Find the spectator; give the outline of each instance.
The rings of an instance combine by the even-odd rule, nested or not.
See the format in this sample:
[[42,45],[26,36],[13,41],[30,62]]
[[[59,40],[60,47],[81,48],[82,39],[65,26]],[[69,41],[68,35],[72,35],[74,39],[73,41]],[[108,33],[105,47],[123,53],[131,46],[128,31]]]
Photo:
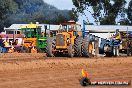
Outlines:
[[7,53],[9,48],[10,47],[9,42],[8,36],[6,36],[6,38],[4,42],[4,46],[3,51],[5,53]]
[[17,38],[13,44],[14,45],[18,45],[18,40]]
[[6,40],[4,41],[5,45],[5,47],[9,47],[9,43],[8,36],[6,36]]
[[42,31],[41,36],[44,37],[44,32],[43,33]]
[[15,52],[21,52],[21,48],[18,44],[18,40],[17,38],[13,44],[15,47]]

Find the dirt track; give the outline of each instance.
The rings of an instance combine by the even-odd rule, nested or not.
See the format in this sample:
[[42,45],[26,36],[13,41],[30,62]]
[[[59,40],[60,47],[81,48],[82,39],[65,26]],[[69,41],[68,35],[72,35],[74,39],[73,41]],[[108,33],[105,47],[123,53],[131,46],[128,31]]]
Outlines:
[[[0,88],[81,88],[80,84],[79,83],[79,79],[81,76],[81,69],[83,68],[88,71],[91,79],[125,79],[132,80],[132,57],[109,58],[95,58],[91,59],[83,58],[72,58],[74,59],[66,58],[48,58],[43,54],[19,54],[15,53],[17,54],[1,54],[0,57]],[[111,88],[111,86],[90,86],[92,87],[87,87],[90,88]],[[118,88],[132,88],[132,86],[118,86]],[[112,86],[112,88],[117,88],[117,86]]]

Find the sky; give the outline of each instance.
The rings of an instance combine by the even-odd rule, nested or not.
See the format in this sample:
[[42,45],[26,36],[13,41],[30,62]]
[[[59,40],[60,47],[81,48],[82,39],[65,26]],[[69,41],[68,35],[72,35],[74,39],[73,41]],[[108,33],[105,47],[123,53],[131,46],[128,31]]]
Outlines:
[[52,5],[53,5],[59,9],[63,10],[65,9],[72,10],[70,9],[74,8],[74,6],[72,2],[72,0],[43,0],[46,2]]
[[[72,2],[72,0],[43,0],[47,3],[53,5],[57,8],[63,10],[65,9],[70,10],[73,8],[75,8]],[[86,13],[87,17],[88,17],[89,21],[93,23],[94,21],[94,20],[91,15],[90,13]],[[79,16],[79,21],[77,22],[82,23],[83,20],[86,20],[86,16]],[[128,5],[128,3],[132,0],[126,0],[127,2],[126,8]]]
[[[57,8],[63,10],[67,9],[68,10],[73,10],[71,9],[76,7],[74,6],[72,0],[43,0],[47,3],[53,5]],[[86,21],[86,17],[79,16],[79,21],[77,22],[81,24],[83,21],[84,18]],[[92,20],[94,19],[89,19]],[[90,16],[90,18],[91,18],[91,17]]]

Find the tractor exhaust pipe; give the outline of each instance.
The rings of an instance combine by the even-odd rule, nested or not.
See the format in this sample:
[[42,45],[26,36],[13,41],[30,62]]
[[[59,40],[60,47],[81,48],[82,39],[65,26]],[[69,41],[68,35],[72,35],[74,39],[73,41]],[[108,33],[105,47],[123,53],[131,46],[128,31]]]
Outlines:
[[45,25],[45,32],[44,36],[46,37],[47,25]]

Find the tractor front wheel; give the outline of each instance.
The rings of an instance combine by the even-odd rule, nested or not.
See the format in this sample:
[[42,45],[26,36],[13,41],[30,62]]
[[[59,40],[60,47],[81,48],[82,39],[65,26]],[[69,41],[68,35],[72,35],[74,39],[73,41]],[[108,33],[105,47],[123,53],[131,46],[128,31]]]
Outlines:
[[46,52],[48,57],[54,57],[54,55],[53,50],[54,50],[56,45],[55,38],[53,38],[49,37],[47,40]]
[[68,56],[72,58],[73,56],[74,58],[74,49],[72,44],[70,44],[68,48]]
[[77,37],[75,40],[74,46],[75,54],[76,56],[81,57],[82,55],[82,37]]
[[89,51],[89,40],[88,42],[87,38],[84,38],[82,46],[82,52],[83,56],[88,57],[90,56]]

